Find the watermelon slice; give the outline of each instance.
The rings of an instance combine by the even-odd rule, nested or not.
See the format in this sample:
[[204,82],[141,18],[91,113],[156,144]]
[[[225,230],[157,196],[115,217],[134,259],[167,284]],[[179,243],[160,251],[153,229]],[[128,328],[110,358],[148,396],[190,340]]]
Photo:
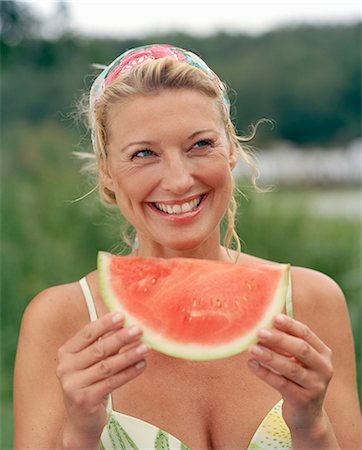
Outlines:
[[126,326],[137,323],[143,330],[143,340],[156,350],[168,355],[193,360],[209,360],[227,357],[243,351],[256,342],[256,331],[263,327],[270,327],[274,315],[282,311],[289,291],[289,265],[279,264],[240,265],[215,261],[183,258],[173,258],[169,259],[116,256],[105,252],[98,252],[98,268],[100,289],[105,302],[110,311],[121,311],[126,317]]

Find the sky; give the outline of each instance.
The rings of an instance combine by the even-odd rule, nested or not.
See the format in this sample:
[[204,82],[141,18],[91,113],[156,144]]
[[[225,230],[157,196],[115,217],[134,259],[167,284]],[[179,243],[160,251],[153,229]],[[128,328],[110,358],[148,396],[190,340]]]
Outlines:
[[[141,37],[148,34],[172,31],[180,31],[199,36],[213,34],[219,31],[259,34],[282,25],[291,25],[303,23],[338,23],[355,22],[362,19],[361,0],[238,0],[148,0],[120,0],[116,1],[104,0],[93,1],[85,0],[73,0],[65,2],[68,6],[71,29],[79,34],[125,37]],[[40,0],[28,1],[23,0],[45,19],[50,19],[56,10],[57,1]]]

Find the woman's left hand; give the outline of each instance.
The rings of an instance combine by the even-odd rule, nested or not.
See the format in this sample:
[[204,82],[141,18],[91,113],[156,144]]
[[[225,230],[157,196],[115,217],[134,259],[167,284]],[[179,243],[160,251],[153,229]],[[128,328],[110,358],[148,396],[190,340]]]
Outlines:
[[306,325],[285,315],[276,316],[273,323],[274,327],[270,330],[262,330],[258,333],[259,343],[250,349],[250,355],[249,366],[256,376],[280,392],[283,398],[283,417],[290,430],[311,430],[325,419],[323,404],[327,388],[333,374],[332,357],[332,352]]

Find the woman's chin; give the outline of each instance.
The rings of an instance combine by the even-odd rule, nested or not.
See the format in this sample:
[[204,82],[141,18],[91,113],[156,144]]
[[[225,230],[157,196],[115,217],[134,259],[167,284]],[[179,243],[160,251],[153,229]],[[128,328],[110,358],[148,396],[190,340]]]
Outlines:
[[183,238],[180,235],[176,238],[165,239],[158,243],[161,248],[162,248],[164,253],[166,254],[170,252],[175,252],[180,253],[180,256],[185,253],[190,254],[190,256],[193,252],[197,252],[202,246],[204,240],[199,237],[190,237],[190,236]]
[[186,241],[182,240],[176,241],[174,240],[167,243],[165,243],[164,247],[174,251],[180,252],[180,253],[188,251],[196,250],[200,245],[201,244],[199,240],[190,240]]

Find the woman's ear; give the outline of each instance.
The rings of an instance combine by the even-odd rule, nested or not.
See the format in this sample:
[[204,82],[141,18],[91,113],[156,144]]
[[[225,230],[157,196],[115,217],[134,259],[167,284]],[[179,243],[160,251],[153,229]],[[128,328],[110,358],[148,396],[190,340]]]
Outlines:
[[236,150],[234,145],[232,145],[230,149],[229,158],[229,162],[231,170],[233,170],[235,167],[237,163],[238,158],[238,154]]
[[105,158],[101,158],[99,165],[99,168],[101,184],[110,191],[114,192],[114,188],[113,179],[109,171],[109,169],[107,161]]

